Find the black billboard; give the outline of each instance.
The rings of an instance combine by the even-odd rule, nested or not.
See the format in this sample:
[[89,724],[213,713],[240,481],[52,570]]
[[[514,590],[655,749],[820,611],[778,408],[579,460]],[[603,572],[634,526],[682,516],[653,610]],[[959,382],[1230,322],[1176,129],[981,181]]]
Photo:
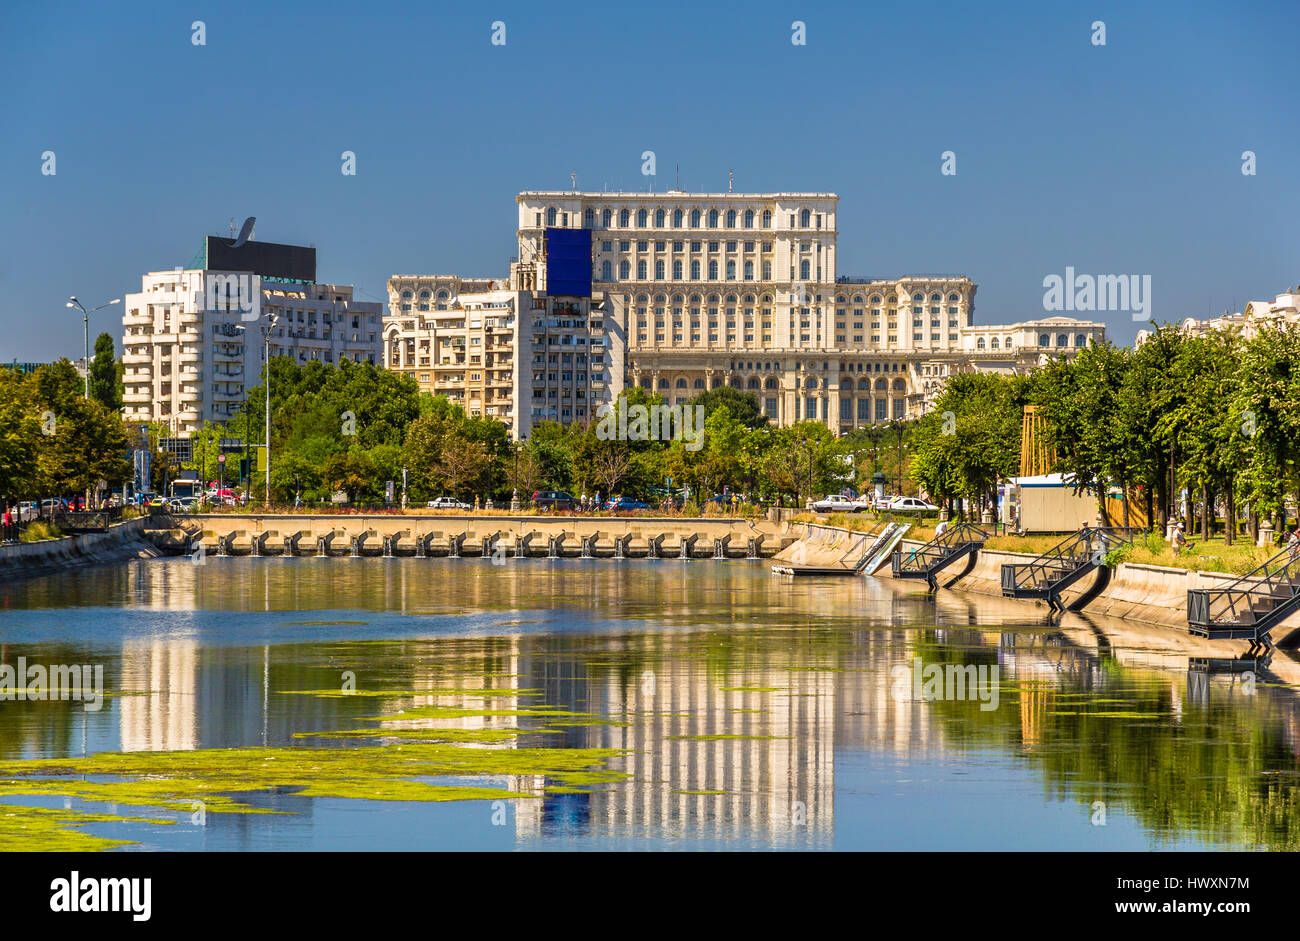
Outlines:
[[219,271],[250,272],[266,278],[311,282],[316,282],[316,248],[273,243],[249,241],[235,248],[235,239],[216,236],[206,236],[206,269]]

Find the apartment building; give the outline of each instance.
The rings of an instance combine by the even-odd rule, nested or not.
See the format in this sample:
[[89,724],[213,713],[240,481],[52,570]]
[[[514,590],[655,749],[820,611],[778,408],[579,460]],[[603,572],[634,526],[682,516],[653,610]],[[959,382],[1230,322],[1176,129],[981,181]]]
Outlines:
[[[381,330],[382,304],[354,300],[352,287],[315,282],[315,249],[249,241],[232,249],[233,240],[210,237],[193,267],[144,274],[141,291],[125,295],[123,313],[124,418],[128,423],[169,422],[175,437],[187,437],[205,422],[226,422],[237,416],[249,389],[260,382],[268,330],[270,356],[289,356],[300,363],[352,361],[378,363],[382,348]],[[222,267],[208,267],[209,258]]]
[[[1300,326],[1300,285],[1294,289],[1276,295],[1274,299],[1247,302],[1242,311],[1232,313],[1226,312],[1218,317],[1206,319],[1185,318],[1179,326],[1184,334],[1197,335],[1216,330],[1234,329],[1247,339],[1251,338],[1262,328],[1268,327],[1277,328]],[[1136,336],[1135,346],[1141,345],[1152,333],[1148,330],[1140,330]]]

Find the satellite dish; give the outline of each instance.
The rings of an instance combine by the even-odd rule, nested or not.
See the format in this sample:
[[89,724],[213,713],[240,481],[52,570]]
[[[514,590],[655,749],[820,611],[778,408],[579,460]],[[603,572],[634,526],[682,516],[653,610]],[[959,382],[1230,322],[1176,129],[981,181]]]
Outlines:
[[235,240],[231,247],[236,248],[240,247],[252,237],[256,219],[256,217],[248,217],[244,222],[239,234]]

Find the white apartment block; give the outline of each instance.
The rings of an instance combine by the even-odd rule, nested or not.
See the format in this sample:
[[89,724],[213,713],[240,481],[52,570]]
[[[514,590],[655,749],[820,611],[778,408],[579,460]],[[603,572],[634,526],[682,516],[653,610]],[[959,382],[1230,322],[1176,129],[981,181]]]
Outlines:
[[389,312],[384,319],[384,366],[416,377],[422,391],[444,395],[475,417],[492,417],[506,424],[514,438],[526,437],[535,422],[547,420],[568,424],[585,424],[595,418],[594,409],[617,396],[622,387],[622,358],[618,330],[607,330],[603,297],[555,297],[507,285],[503,279],[465,279],[449,275],[393,275],[389,280]]
[[178,269],[144,274],[141,291],[125,295],[123,312],[124,418],[128,423],[169,422],[174,436],[187,437],[205,422],[229,422],[237,415],[250,387],[259,385],[263,364],[265,330],[271,323],[270,356],[289,356],[300,363],[352,361],[378,363],[382,348],[381,331],[382,304],[354,300],[351,286],[276,280],[248,272]]

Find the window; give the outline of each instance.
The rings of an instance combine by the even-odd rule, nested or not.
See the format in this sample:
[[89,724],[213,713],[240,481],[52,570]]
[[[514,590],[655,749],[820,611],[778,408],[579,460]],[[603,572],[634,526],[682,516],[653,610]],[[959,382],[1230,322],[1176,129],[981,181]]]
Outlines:
[[619,275],[621,280],[626,280],[630,278],[630,263],[626,260],[620,261],[619,270]]
[[549,208],[547,211],[547,225],[553,228],[556,224],[557,214],[556,208]]
[[753,280],[754,276],[754,269],[752,261],[746,261],[744,264],[744,279],[748,281]]
[[637,276],[638,280],[646,280],[647,276],[647,263],[644,259],[637,262]]
[[1038,345],[1042,347],[1050,346],[1050,338],[1048,334],[1039,334],[1039,341]]
[[811,278],[811,268],[809,260],[803,260],[800,264],[800,278],[806,281]]
[[809,228],[811,223],[811,214],[809,209],[803,209],[800,214],[800,228]]
[[636,224],[638,228],[646,228],[648,216],[646,209],[638,210],[636,218],[637,220]]
[[718,219],[719,215],[717,209],[709,210],[708,217],[708,228],[718,228]]
[[657,260],[655,263],[655,280],[664,280],[665,266],[663,260]]
[[1068,346],[1068,335],[1064,334],[1058,334],[1057,337],[1057,347],[1064,347]]
[[690,276],[691,280],[699,280],[700,278],[701,266],[699,260],[692,260],[690,263]]
[[602,261],[602,281],[612,281],[612,263],[608,260]]
[[672,264],[673,280],[681,280],[683,276],[683,266],[681,260],[675,260]]
[[718,263],[715,259],[708,262],[708,280],[718,280]]
[[736,228],[736,212],[733,210],[729,210],[726,215],[726,228]]
[[595,224],[595,215],[593,209],[588,208],[584,212],[584,226],[587,228],[593,228]]
[[675,228],[682,228],[683,212],[680,208],[673,212],[672,219],[672,226]]
[[697,209],[690,212],[690,228],[700,228],[701,211]]
[[662,209],[657,209],[654,215],[654,224],[656,228],[663,228],[665,221],[665,211]]
[[1087,345],[1087,339],[1086,335],[1081,334],[1076,336],[1076,346],[1081,347],[1081,348]]
[[612,217],[612,211],[608,209],[602,210],[602,228],[610,228]]
[[765,229],[770,229],[772,226],[772,212],[769,210],[764,210],[761,219],[761,227]]
[[624,209],[620,211],[619,220],[620,227],[629,227],[630,219],[629,210]]

